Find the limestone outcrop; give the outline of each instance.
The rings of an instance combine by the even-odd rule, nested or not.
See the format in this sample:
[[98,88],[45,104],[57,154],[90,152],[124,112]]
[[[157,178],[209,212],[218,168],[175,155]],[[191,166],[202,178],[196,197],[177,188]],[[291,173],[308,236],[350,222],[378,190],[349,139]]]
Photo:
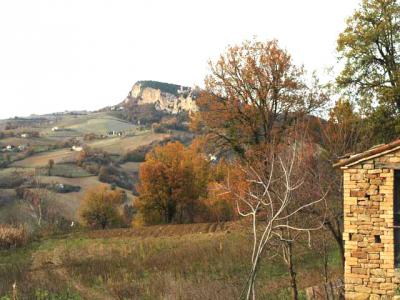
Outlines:
[[132,107],[132,105],[140,105],[153,104],[157,110],[166,112],[172,114],[177,114],[183,112],[194,112],[198,109],[195,101],[199,93],[199,88],[192,88],[152,81],[140,81],[135,83],[128,95],[121,105],[124,107]]

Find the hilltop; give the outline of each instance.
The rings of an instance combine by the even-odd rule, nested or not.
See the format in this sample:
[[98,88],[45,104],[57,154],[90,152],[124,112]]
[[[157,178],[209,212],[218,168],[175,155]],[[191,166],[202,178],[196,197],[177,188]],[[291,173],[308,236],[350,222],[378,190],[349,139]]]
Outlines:
[[136,106],[153,105],[155,110],[171,114],[188,113],[196,111],[197,107],[195,101],[200,91],[198,87],[191,88],[189,87],[154,81],[138,81],[133,86],[124,101],[115,107],[114,109],[124,108],[129,110]]

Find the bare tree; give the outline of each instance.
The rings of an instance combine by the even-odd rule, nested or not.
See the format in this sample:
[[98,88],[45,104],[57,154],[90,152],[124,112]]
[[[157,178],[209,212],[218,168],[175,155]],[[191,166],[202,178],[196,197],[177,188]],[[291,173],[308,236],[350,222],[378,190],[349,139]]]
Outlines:
[[48,211],[49,205],[49,201],[51,197],[51,193],[44,186],[41,181],[40,176],[35,173],[30,179],[30,183],[28,184],[32,187],[30,189],[24,188],[22,192],[22,197],[28,205],[30,209],[32,215],[36,220],[38,226],[41,227],[42,225],[42,221],[47,218]]
[[[309,197],[298,197],[305,192],[301,190],[305,181],[305,175],[301,165],[305,154],[303,144],[295,143],[281,151],[271,150],[269,155],[263,160],[257,160],[239,168],[242,178],[242,184],[228,185],[229,191],[235,195],[237,209],[240,216],[250,218],[253,240],[253,246],[251,260],[251,268],[241,297],[247,299],[256,299],[255,281],[261,258],[265,254],[271,255],[273,253],[271,240],[276,238],[285,242],[285,256],[293,272],[292,247],[297,233],[306,233],[310,245],[311,237],[311,232],[322,228],[325,221],[318,219],[308,224],[298,222],[299,216],[311,207],[318,205],[325,205],[325,198],[326,194],[322,194],[317,197],[311,192]],[[295,272],[292,276],[292,288],[295,284]],[[294,292],[298,287],[294,286]]]

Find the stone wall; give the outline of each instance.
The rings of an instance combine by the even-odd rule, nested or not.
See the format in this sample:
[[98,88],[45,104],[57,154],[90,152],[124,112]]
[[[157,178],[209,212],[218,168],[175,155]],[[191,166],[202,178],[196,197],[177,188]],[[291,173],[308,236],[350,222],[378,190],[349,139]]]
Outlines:
[[392,299],[396,293],[397,286],[400,282],[394,267],[394,243],[393,220],[394,176],[394,170],[387,166],[391,164],[400,162],[400,151],[391,153],[362,162],[344,169],[344,237],[345,245],[345,287],[346,299]]

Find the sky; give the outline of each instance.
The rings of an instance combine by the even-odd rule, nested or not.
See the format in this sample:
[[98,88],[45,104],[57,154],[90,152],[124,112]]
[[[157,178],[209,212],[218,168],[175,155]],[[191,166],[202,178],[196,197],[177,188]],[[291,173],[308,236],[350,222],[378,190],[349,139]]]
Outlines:
[[247,39],[268,40],[275,38],[292,56],[296,64],[303,64],[308,71],[317,71],[325,80],[330,78],[324,73],[327,68],[337,65],[336,42],[337,36],[345,28],[345,21],[359,5],[359,0],[167,0],[11,0],[1,0],[0,8],[0,118],[74,110],[93,110],[121,102],[126,96],[134,83],[139,80],[155,80],[190,86],[202,85],[209,70],[207,61],[214,61],[226,50],[227,46],[237,44]]

